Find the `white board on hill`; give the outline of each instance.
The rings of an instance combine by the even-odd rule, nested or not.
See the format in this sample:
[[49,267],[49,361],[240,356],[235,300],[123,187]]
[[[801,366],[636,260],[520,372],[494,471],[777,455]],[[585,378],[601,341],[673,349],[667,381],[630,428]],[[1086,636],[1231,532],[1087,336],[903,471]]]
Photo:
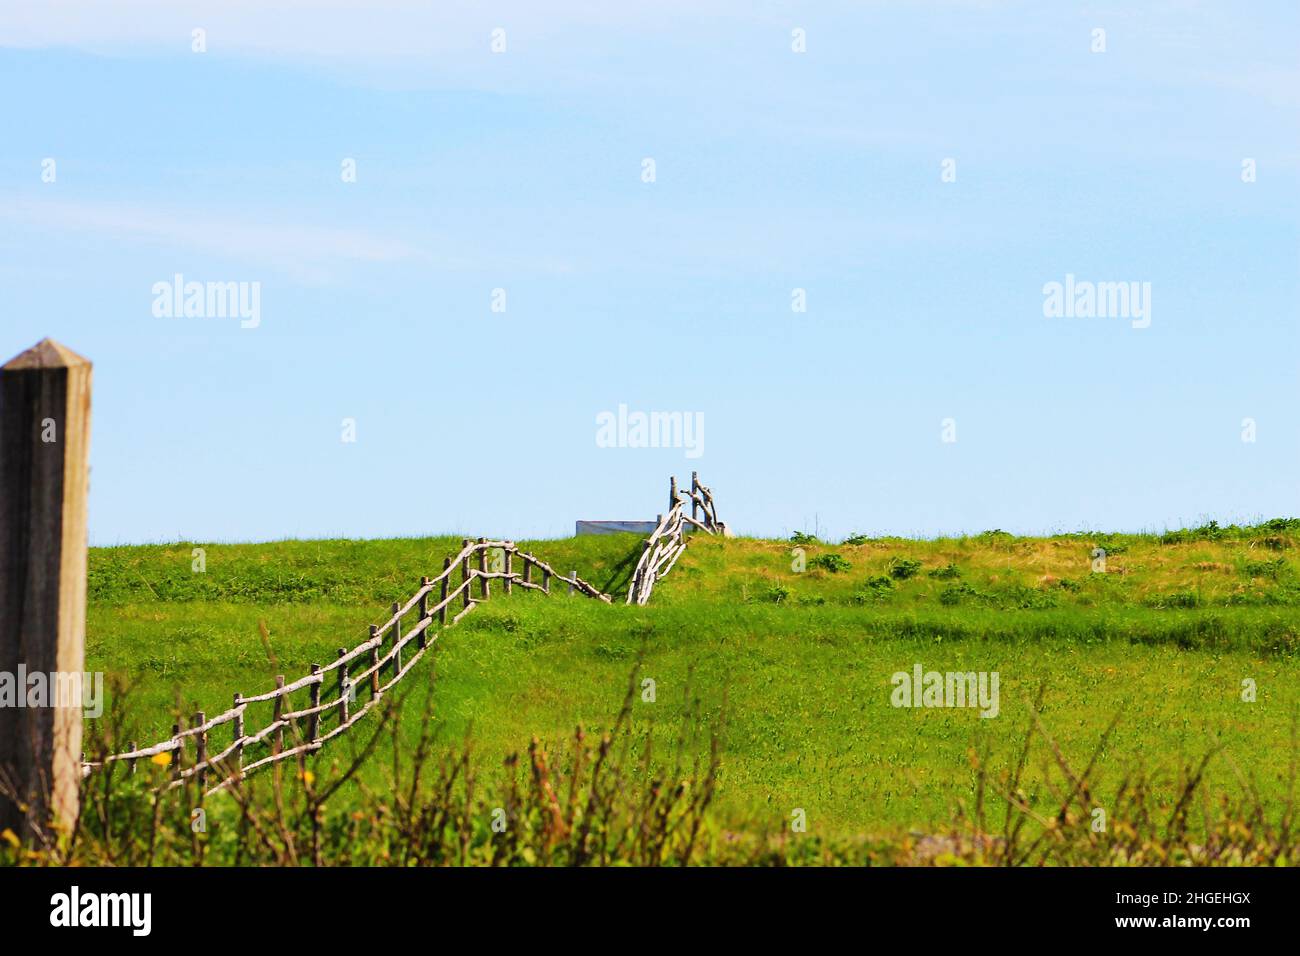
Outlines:
[[657,525],[655,521],[577,520],[574,534],[579,535],[629,533],[648,534],[654,531]]

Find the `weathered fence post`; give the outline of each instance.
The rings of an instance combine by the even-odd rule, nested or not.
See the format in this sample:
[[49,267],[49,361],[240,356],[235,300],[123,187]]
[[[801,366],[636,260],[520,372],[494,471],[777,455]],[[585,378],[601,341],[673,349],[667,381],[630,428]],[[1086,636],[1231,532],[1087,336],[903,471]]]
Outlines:
[[691,497],[692,501],[691,508],[692,508],[691,515],[693,520],[698,520],[698,512],[699,504],[697,498],[698,484],[698,472],[693,470],[691,478]]
[[543,570],[543,583],[542,585],[544,593],[549,594],[550,592],[551,571],[549,567],[548,567]]
[[[401,670],[401,651],[400,647],[401,635],[401,626],[400,617],[394,621],[393,628],[393,646],[394,650],[390,673],[395,679]],[[396,602],[392,606],[392,613],[395,618],[400,608],[400,604]]]
[[464,552],[471,544],[470,539],[463,539],[462,552],[464,556],[461,563],[462,569],[463,607],[469,609],[472,600],[471,595],[472,586],[470,584],[471,574],[469,560],[469,554]]
[[643,539],[643,553],[634,572],[627,603],[644,603],[641,599],[645,585],[647,566],[647,556],[653,544],[652,538]]
[[[243,758],[244,716],[242,711],[237,711],[232,722],[232,732],[233,736],[232,743],[234,747],[235,770],[234,779],[238,781],[243,779]],[[241,703],[240,693],[236,692],[233,696],[233,707],[238,708]]]
[[[47,338],[0,368],[0,671],[15,674],[21,664],[28,673],[59,674],[79,688],[83,672],[86,593],[88,454],[90,427],[92,366],[89,361]],[[68,827],[78,817],[83,709],[80,694],[47,700],[48,707],[0,707],[0,791],[11,791],[17,803],[0,793],[0,829],[10,828],[26,842],[48,830],[51,822]]]
[[[340,726],[347,725],[349,718],[349,701],[350,685],[347,664],[340,664],[337,669],[339,676],[338,681]],[[338,648],[337,656],[340,660],[347,655],[347,648]]]
[[575,588],[574,582],[577,578],[577,569],[572,569],[571,576],[572,580],[568,583],[568,596],[572,596],[574,592]]
[[179,779],[181,774],[185,751],[185,738],[178,736],[182,728],[179,723],[172,724],[172,737],[177,741],[177,746],[174,752],[174,759],[171,765],[171,775],[172,779]]
[[485,576],[487,571],[486,538],[481,537],[478,542],[480,546],[478,553],[478,570],[480,574],[481,594],[481,598],[485,601],[489,599],[490,595],[490,590],[489,579]]
[[[277,727],[273,735],[272,753],[279,754],[284,750],[284,727]],[[273,713],[273,722],[278,724],[281,720],[284,710],[284,694],[279,694],[274,698]],[[277,691],[282,690],[285,684],[285,675],[276,675],[275,682]]]
[[447,621],[447,611],[449,584],[451,564],[451,557],[444,558],[443,573],[441,580],[440,593],[440,600],[439,621],[440,625],[445,626]]
[[[310,742],[314,744],[318,742],[319,738],[320,715],[317,709],[320,705],[321,695],[321,685],[323,678],[310,686],[310,701],[309,705],[312,711],[308,719],[308,735]],[[317,664],[311,664],[311,674],[319,678],[322,670],[321,665]]]
[[370,680],[372,696],[377,696],[379,692],[379,656],[378,625],[369,625],[369,636],[372,643],[369,656],[370,668]]
[[531,582],[532,561],[530,555],[524,555],[522,559],[523,563],[522,582],[525,584],[530,584]]
[[503,569],[507,576],[504,580],[504,592],[508,597],[512,592],[512,578],[509,576],[512,572],[512,558],[513,542],[506,542],[504,550],[504,564]]
[[[429,615],[428,608],[428,592],[421,594],[418,607],[419,621],[423,622]],[[427,646],[428,625],[426,624],[424,628],[420,633],[417,639],[417,646],[420,650]],[[426,576],[422,576],[420,584],[421,592],[431,584],[430,579]]]
[[193,718],[194,726],[199,729],[196,735],[196,769],[195,776],[201,794],[206,778],[206,769],[204,765],[207,759],[208,742],[207,737],[207,731],[204,727],[206,720],[205,712],[201,711],[195,713]]
[[677,497],[678,493],[677,484],[677,480],[675,475],[670,477],[669,511],[671,511],[677,504]]

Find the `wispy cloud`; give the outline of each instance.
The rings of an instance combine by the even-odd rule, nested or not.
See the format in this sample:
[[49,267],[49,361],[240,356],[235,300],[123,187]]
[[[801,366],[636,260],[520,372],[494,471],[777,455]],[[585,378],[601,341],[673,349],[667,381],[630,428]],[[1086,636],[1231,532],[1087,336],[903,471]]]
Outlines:
[[515,243],[516,248],[500,250],[481,237],[451,236],[430,233],[401,238],[295,220],[293,210],[278,209],[238,214],[199,209],[88,200],[37,200],[0,194],[0,222],[60,234],[100,233],[118,242],[149,244],[234,259],[282,272],[299,281],[318,285],[336,279],[339,267],[410,263],[424,271],[445,273],[496,272],[531,275],[561,275],[574,271],[574,263],[563,254],[533,251],[526,243]]
[[[0,198],[0,220],[44,230],[107,233],[117,240],[132,240],[176,246],[210,254],[251,261],[307,279],[319,279],[330,265],[345,263],[382,263],[406,260],[434,261],[429,252],[403,240],[370,235],[359,231],[317,225],[286,223],[283,216],[262,221],[200,211],[95,201],[34,200],[20,197]],[[467,268],[468,262],[443,261],[444,268]]]

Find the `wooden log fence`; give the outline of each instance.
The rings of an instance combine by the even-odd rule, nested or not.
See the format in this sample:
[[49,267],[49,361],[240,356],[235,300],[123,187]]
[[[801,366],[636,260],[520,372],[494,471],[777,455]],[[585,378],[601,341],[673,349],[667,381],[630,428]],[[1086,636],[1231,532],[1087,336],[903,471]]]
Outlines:
[[[670,479],[669,501],[670,509],[666,514],[660,515],[655,529],[643,543],[643,551],[632,576],[626,604],[646,605],[656,583],[668,573],[686,548],[688,529],[694,528],[709,534],[726,535],[726,526],[717,519],[716,508],[711,490],[699,482],[697,472],[692,472],[690,493],[679,492],[676,477]],[[691,511],[689,516],[684,512],[688,503]]]
[[[319,750],[369,714],[433,646],[436,628],[453,626],[491,596],[490,580],[500,580],[507,595],[515,587],[550,595],[552,580],[567,584],[567,595],[579,594],[609,604],[613,599],[573,571],[569,576],[511,542],[463,539],[461,552],[444,560],[440,575],[420,578],[419,587],[406,602],[393,604],[387,621],[370,627],[367,639],[351,648],[339,648],[335,661],[311,665],[309,674],[290,681],[277,674],[274,690],[252,695],[235,694],[231,709],[210,718],[198,711],[189,728],[174,727],[172,737],[154,744],[82,763],[83,777],[122,760],[131,771],[139,760],[169,754],[172,776],[164,790],[183,786],[193,778],[207,797],[237,784],[257,771]],[[693,473],[690,493],[678,493],[674,478],[670,491],[674,500],[645,544],[625,603],[645,605],[656,582],[670,570],[685,549],[687,528],[696,528],[710,534],[725,534],[725,526],[718,522],[711,492]],[[249,722],[251,707],[271,704],[271,721],[255,730]],[[505,555],[500,570],[488,570],[488,556],[499,549]],[[214,745],[214,732],[230,724],[230,743]],[[307,705],[292,710],[294,698],[306,692]],[[186,766],[186,755],[192,751],[195,759]]]
[[[309,674],[291,681],[277,675],[275,690],[248,696],[236,694],[231,709],[210,718],[197,712],[189,728],[175,727],[172,737],[149,746],[82,763],[82,776],[123,760],[130,769],[140,760],[168,754],[173,777],[164,789],[183,786],[193,778],[202,788],[213,779],[204,796],[218,793],[263,768],[316,751],[364,718],[411,670],[433,644],[435,626],[452,626],[488,598],[490,579],[500,580],[505,585],[548,593],[551,578],[567,583],[571,591],[610,604],[613,599],[575,573],[566,576],[533,554],[521,550],[512,542],[480,539],[476,542],[465,541],[461,552],[443,562],[443,572],[434,578],[423,577],[416,592],[403,604],[395,604],[387,621],[370,627],[368,638],[351,649],[339,648],[337,659],[327,664],[313,664]],[[250,706],[272,704],[271,721],[255,731],[249,728]],[[505,550],[507,571],[486,571],[486,554],[497,549]],[[230,742],[214,752],[214,731],[230,724]],[[305,707],[293,709],[292,699],[306,691],[309,701]],[[194,761],[186,766],[187,741],[193,738]],[[448,621],[447,609],[460,600],[464,607]],[[246,756],[260,747],[266,754],[245,763]],[[534,567],[542,573],[544,585],[533,581]],[[358,700],[358,688],[369,690],[363,700]],[[327,684],[333,697],[321,700]],[[482,593],[472,595],[476,580]],[[460,582],[451,581],[459,569]]]

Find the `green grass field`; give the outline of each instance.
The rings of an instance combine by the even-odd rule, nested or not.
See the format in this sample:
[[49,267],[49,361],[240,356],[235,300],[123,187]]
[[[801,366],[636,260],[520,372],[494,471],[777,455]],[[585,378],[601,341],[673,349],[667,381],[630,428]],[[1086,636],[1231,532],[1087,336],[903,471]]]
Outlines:
[[[417,686],[431,681],[441,739],[450,745],[467,738],[488,768],[536,737],[561,751],[579,723],[597,732],[614,718],[639,654],[644,654],[639,679],[653,679],[656,701],[635,703],[637,727],[655,726],[655,752],[668,750],[682,729],[688,693],[721,729],[722,769],[715,811],[722,826],[771,833],[786,827],[796,807],[806,811],[809,831],[833,838],[900,834],[943,827],[973,795],[972,748],[988,748],[995,768],[1013,762],[1041,686],[1044,722],[1070,759],[1085,763],[1112,717],[1121,719],[1094,772],[1102,794],[1140,766],[1174,796],[1185,768],[1219,741],[1226,749],[1207,769],[1208,792],[1236,792],[1253,785],[1266,805],[1281,804],[1287,784],[1293,718],[1300,703],[1300,581],[1295,554],[1300,522],[1276,522],[1248,529],[1205,528],[1163,536],[1070,535],[1018,539],[1001,533],[928,541],[877,538],[854,545],[804,544],[808,568],[797,572],[790,542],[697,537],[644,609],[620,604],[640,543],[629,535],[520,543],[522,547],[620,597],[614,606],[558,593],[499,595],[442,635],[415,675]],[[168,736],[175,712],[224,711],[234,694],[269,691],[278,672],[293,678],[353,645],[460,547],[459,538],[372,541],[306,541],[206,546],[206,572],[192,571],[192,544],[91,549],[87,667],[124,679],[131,738],[145,744]],[[920,663],[926,670],[999,672],[1000,713],[984,720],[973,709],[906,709],[891,706],[891,675]],[[362,785],[383,781],[382,751],[360,777]],[[1093,573],[1092,552],[1106,548],[1106,573]],[[1258,688],[1254,702],[1243,701],[1243,680]],[[1026,779],[1043,777],[1037,756]]]

